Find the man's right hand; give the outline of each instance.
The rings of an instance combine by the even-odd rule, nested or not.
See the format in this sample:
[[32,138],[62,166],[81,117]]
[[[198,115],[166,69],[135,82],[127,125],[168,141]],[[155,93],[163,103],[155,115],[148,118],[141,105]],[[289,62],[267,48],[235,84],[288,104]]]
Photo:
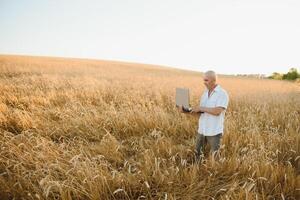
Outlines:
[[190,108],[185,108],[181,105],[182,106],[178,106],[178,108],[179,112],[183,113],[187,113],[185,114],[190,113],[191,113],[192,109]]

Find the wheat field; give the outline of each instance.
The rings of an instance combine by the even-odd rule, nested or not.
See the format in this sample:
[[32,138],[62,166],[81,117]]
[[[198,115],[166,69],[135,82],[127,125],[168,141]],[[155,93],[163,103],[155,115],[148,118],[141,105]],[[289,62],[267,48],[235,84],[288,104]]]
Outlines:
[[84,59],[75,59],[1,55],[0,63],[0,199],[300,199],[300,86],[294,83],[282,81],[224,76],[219,77],[219,84],[228,91],[230,101],[225,120],[225,128],[219,160],[215,160],[209,155],[200,163],[195,162],[194,145],[198,122],[198,117],[179,113],[174,105],[175,87],[190,87],[192,105],[198,104],[200,96],[204,89],[201,73],[157,66],[109,61],[100,61]]

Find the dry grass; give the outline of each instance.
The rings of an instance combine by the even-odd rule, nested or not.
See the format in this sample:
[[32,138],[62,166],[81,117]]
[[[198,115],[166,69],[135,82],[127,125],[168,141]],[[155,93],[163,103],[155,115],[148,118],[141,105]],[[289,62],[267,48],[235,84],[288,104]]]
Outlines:
[[226,116],[225,134],[222,143],[220,160],[216,161],[209,157],[201,164],[195,163],[193,150],[198,118],[178,113],[174,106],[175,87],[189,87],[192,93],[192,103],[196,104],[204,88],[200,73],[137,64],[73,59],[8,56],[0,56],[0,199],[181,199],[300,199],[300,95],[299,86],[289,82],[270,80],[262,80],[225,77],[220,77],[220,83],[230,94],[230,104]]

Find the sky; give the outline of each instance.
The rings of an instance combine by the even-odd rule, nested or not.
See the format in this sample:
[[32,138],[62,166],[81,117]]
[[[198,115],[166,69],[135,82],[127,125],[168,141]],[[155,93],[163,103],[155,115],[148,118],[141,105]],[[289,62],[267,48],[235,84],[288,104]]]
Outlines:
[[300,69],[300,0],[294,0],[156,0],[37,0],[0,0],[0,54],[11,54],[67,57],[90,58],[105,60],[114,60],[163,65],[197,71],[214,70],[218,73],[227,74],[269,74],[276,72],[286,73],[291,67]]

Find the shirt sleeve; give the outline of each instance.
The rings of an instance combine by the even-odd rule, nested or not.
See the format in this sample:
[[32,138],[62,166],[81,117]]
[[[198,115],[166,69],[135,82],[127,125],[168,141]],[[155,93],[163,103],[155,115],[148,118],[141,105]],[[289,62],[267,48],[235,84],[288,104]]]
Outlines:
[[216,105],[216,107],[222,107],[226,109],[227,109],[229,100],[228,94],[225,92],[223,92],[218,99]]

